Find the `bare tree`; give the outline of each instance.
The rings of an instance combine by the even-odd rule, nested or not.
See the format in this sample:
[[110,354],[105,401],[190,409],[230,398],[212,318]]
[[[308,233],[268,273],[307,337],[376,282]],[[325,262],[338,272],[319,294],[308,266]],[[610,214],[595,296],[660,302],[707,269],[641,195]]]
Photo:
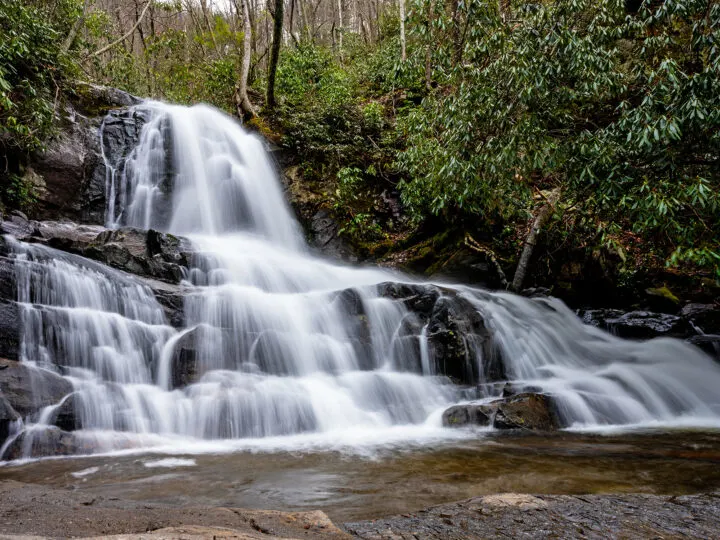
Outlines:
[[252,38],[252,32],[250,20],[250,10],[248,0],[242,0],[243,24],[244,35],[243,46],[243,55],[241,75],[235,94],[235,101],[238,116],[242,119],[246,119],[255,117],[256,113],[249,99],[247,91],[249,73],[250,69]]
[[275,0],[273,38],[268,75],[267,98],[267,107],[272,110],[275,106],[275,82],[281,44],[282,38],[284,11],[284,0]]
[[400,33],[401,55],[401,59],[403,62],[407,60],[406,49],[406,44],[405,21],[405,0],[399,0],[400,24]]

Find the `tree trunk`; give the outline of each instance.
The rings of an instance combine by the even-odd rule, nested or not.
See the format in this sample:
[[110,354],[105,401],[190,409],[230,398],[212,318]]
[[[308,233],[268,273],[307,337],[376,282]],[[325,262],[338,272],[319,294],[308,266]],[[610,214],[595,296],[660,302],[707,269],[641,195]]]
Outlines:
[[337,0],[338,18],[338,48],[341,60],[343,56],[343,35],[344,31],[343,24],[343,15],[342,0]]
[[268,75],[267,98],[267,106],[271,111],[275,106],[275,83],[277,67],[282,39],[282,35],[284,14],[284,0],[275,0],[274,26],[273,29],[273,38]]
[[542,229],[551,215],[560,196],[560,189],[556,188],[550,192],[545,204],[541,207],[536,216],[531,229],[525,241],[524,248],[518,263],[511,287],[515,292],[520,291],[526,275],[528,266],[534,250],[539,235]]
[[75,41],[78,33],[84,24],[87,12],[88,0],[84,0],[83,8],[82,13],[74,23],[66,39],[63,43],[62,50],[65,54],[69,51]]
[[242,0],[243,14],[243,29],[244,33],[242,66],[240,80],[236,89],[235,98],[237,113],[238,117],[244,120],[250,119],[255,117],[256,113],[249,99],[247,92],[247,88],[251,57],[252,36],[248,0]]
[[425,68],[425,83],[428,91],[432,90],[432,47],[434,46],[433,41],[433,23],[435,8],[435,0],[430,0],[428,8],[428,31],[427,36],[428,42],[426,47]]
[[402,62],[406,61],[407,57],[406,52],[406,45],[405,22],[405,0],[399,0],[400,24],[400,33],[401,55],[401,60]]

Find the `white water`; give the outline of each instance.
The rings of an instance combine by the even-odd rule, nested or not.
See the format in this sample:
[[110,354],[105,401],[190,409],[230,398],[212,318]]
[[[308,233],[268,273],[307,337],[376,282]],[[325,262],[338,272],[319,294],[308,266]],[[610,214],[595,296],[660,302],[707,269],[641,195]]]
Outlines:
[[[24,309],[23,359],[62,366],[76,388],[75,407],[87,435],[96,434],[104,451],[134,446],[216,450],[229,448],[305,447],[315,444],[337,447],[430,440],[459,435],[440,428],[440,411],[462,398],[460,390],[438,375],[427,342],[428,328],[399,303],[379,296],[376,284],[407,279],[386,271],[340,266],[314,256],[305,245],[261,142],[217,110],[202,105],[190,108],[150,103],[152,114],[122,172],[108,176],[108,225],[160,229],[189,237],[198,252],[186,282],[191,291],[185,302],[185,329],[172,329],[149,288],[134,278],[93,262],[41,246],[15,243],[19,297]],[[596,428],[620,425],[720,425],[720,369],[709,357],[678,341],[627,342],[584,324],[558,300],[535,300],[463,287],[455,287],[483,316],[504,359],[507,377],[555,394],[567,424]],[[174,358],[182,341],[193,339],[200,379],[184,388],[172,389]],[[481,344],[467,338],[468,357],[482,374],[484,361]],[[347,288],[353,290],[363,315],[349,313]]]

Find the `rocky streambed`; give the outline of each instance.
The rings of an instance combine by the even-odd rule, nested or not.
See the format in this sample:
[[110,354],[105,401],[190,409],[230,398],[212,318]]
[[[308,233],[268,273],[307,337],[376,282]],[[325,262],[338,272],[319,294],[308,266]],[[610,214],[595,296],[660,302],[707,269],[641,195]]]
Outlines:
[[364,455],[330,451],[244,452],[222,455],[125,455],[48,460],[0,467],[0,534],[26,534],[56,537],[128,534],[167,538],[208,538],[226,535],[243,538],[500,538],[510,536],[549,538],[630,538],[667,537],[713,538],[720,525],[719,436],[716,432],[674,431],[597,435],[563,432],[550,435],[495,434],[472,440],[436,443],[434,448],[390,448]]

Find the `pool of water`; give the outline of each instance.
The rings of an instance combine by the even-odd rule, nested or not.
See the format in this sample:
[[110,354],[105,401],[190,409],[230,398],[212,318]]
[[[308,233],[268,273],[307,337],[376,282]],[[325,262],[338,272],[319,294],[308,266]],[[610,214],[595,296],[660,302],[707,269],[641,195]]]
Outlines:
[[562,432],[550,435],[481,433],[474,439],[451,441],[424,448],[380,447],[373,452],[287,451],[181,455],[140,454],[43,460],[0,466],[0,480],[14,480],[80,490],[95,496],[193,506],[223,506],[285,510],[321,509],[337,522],[373,518],[418,510],[427,506],[490,493],[523,492],[542,494],[628,493],[684,494],[720,490],[720,430],[675,430],[597,434]]

